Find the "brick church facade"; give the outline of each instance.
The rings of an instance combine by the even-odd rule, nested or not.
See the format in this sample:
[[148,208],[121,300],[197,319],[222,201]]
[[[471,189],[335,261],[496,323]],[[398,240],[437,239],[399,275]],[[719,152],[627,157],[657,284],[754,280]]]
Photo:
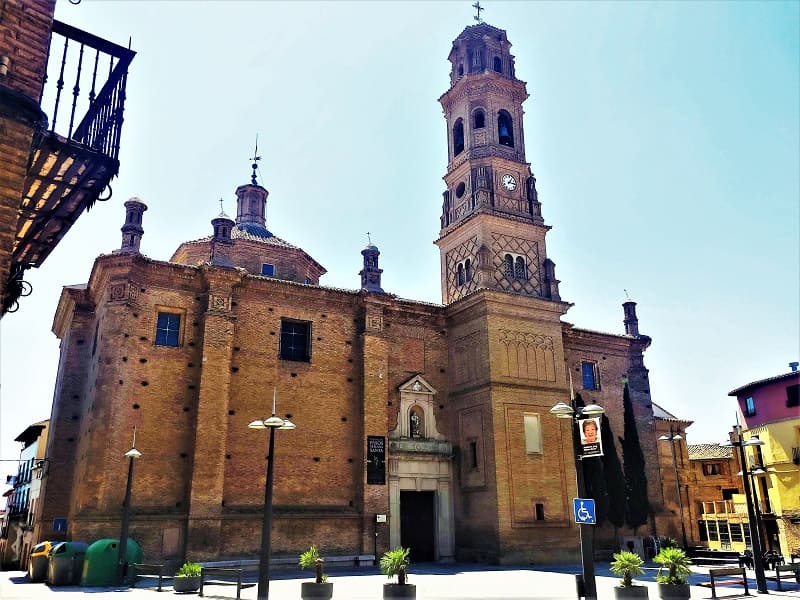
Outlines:
[[237,188],[237,217],[217,216],[210,236],[181,244],[169,261],[147,258],[139,252],[146,206],[136,198],[127,202],[121,249],[96,259],[88,284],[64,287],[52,328],[62,343],[48,451],[50,462],[41,522],[68,517],[68,538],[85,541],[118,534],[133,427],[139,452],[133,487],[131,535],[143,544],[146,560],[206,560],[257,556],[263,512],[267,434],[247,428],[252,420],[271,415],[274,389],[278,415],[293,420],[296,431],[276,431],[273,555],[293,556],[314,542],[325,556],[379,553],[398,545],[411,546],[416,561],[558,562],[576,556],[578,548],[571,501],[576,494],[570,425],[548,413],[552,406],[569,398],[569,373],[584,400],[604,406],[616,435],[623,433],[623,376],[628,379],[646,462],[651,505],[655,514],[647,532],[657,529],[662,502],[648,373],[642,358],[651,338],[639,333],[634,302],[624,303],[624,333],[612,334],[578,328],[562,319],[571,305],[560,297],[554,262],[546,255],[547,226],[525,151],[522,102],[527,98],[526,84],[517,78],[505,31],[483,23],[466,28],[452,44],[450,88],[440,99],[448,127],[448,158],[440,233],[442,305],[401,299],[382,290],[378,247],[364,248],[360,290],[335,289],[319,284],[325,270],[315,258],[266,229],[267,190],[254,180]]

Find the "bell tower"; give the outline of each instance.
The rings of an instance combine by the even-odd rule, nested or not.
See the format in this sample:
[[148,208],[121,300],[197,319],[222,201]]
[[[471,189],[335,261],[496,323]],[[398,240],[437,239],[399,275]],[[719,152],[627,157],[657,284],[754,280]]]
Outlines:
[[478,289],[490,289],[546,299],[560,300],[553,262],[546,258],[545,235],[549,228],[544,223],[536,189],[536,181],[526,160],[522,104],[528,97],[526,83],[516,78],[514,60],[505,31],[481,22],[465,29],[455,40],[448,58],[451,63],[450,88],[440,98],[447,124],[448,160],[439,239],[435,242],[441,250],[442,303],[448,304]]

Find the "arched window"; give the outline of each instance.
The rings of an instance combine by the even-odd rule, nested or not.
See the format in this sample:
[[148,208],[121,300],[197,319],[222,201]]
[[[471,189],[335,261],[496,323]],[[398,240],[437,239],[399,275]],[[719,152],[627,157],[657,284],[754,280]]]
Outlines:
[[463,264],[459,263],[457,267],[457,286],[462,286],[464,283],[464,268]]
[[464,149],[464,130],[463,121],[460,117],[456,122],[453,128],[453,140],[454,156],[459,155]]
[[485,112],[481,109],[477,109],[473,114],[473,129],[481,129],[485,127]]
[[494,57],[493,64],[494,71],[500,73],[502,72],[502,61],[500,57]]
[[525,261],[523,257],[519,256],[515,260],[515,265],[514,274],[515,278],[520,279],[526,279],[526,274]]
[[472,277],[472,265],[470,259],[466,259],[465,264],[464,262],[465,272],[465,282],[471,281]]
[[508,112],[501,110],[498,114],[498,124],[499,144],[514,148],[513,127],[511,117]]
[[459,64],[458,69],[458,75],[459,77],[463,76],[464,72],[464,69],[463,64]]
[[504,258],[504,273],[506,278],[511,279],[514,277],[514,257],[510,254],[506,254]]

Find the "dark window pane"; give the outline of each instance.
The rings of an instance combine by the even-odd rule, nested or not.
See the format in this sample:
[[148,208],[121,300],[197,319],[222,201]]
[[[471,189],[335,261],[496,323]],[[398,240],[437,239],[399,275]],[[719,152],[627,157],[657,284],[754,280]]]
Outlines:
[[176,347],[179,345],[180,315],[174,313],[158,312],[155,345]]
[[756,414],[756,411],[754,401],[752,397],[748,397],[745,401],[745,416],[752,416]]
[[795,407],[800,405],[800,384],[796,384],[786,387],[787,398],[786,405],[788,407]]
[[582,362],[582,375],[583,389],[587,389],[592,390],[597,389],[595,373],[595,364],[591,362]]
[[302,361],[310,361],[310,322],[304,322],[283,320],[281,324],[280,357],[285,360]]
[[275,272],[273,264],[268,264],[264,263],[266,264],[262,264],[261,274],[262,276],[266,276],[273,277]]

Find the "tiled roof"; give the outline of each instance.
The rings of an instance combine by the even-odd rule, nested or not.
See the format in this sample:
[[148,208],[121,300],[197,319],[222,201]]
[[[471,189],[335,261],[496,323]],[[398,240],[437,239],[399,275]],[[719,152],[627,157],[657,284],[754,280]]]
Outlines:
[[690,460],[726,459],[730,459],[733,455],[733,451],[732,447],[721,446],[720,444],[687,444],[688,455]]
[[735,389],[728,393],[728,396],[737,396],[739,393],[751,388],[765,384],[774,382],[793,377],[800,377],[800,371],[791,371],[783,374],[752,382]]
[[[255,224],[248,223],[244,223],[234,226],[231,232],[231,238],[258,242],[278,247],[301,250],[300,248],[276,236],[265,228]],[[192,244],[210,242],[214,236],[207,236],[202,238],[185,242],[187,244]]]

